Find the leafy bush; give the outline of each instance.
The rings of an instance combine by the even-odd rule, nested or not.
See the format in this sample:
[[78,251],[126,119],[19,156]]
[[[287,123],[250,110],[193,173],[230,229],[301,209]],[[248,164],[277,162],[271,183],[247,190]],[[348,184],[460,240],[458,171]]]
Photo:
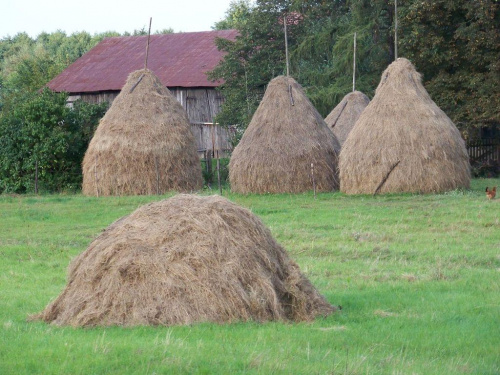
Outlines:
[[38,93],[28,93],[17,97],[17,103],[0,116],[0,192],[6,192],[25,193],[34,191],[36,178],[38,179],[40,191],[54,191],[73,190],[78,188],[81,182],[81,161],[99,118],[103,115],[106,109],[105,105],[96,105],[84,103],[77,103],[73,110],[66,105],[67,94],[61,93],[54,93],[47,88]]

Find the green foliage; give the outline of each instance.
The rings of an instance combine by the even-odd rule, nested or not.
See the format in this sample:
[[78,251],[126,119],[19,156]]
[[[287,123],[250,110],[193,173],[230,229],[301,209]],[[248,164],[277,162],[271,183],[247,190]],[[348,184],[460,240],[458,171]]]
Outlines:
[[500,123],[500,57],[500,2],[493,0],[469,1],[440,0],[431,2],[411,1],[401,14],[401,47],[423,75],[426,88],[436,102],[462,130],[469,128],[491,125]]
[[[353,50],[353,35],[357,32],[356,88],[371,97],[379,82],[381,73],[395,59],[394,34],[394,1],[380,0],[312,1],[269,0],[257,1],[253,7],[246,7],[244,1],[232,4],[224,20],[215,25],[236,27],[240,32],[240,36],[235,43],[219,41],[219,48],[227,52],[226,57],[212,73],[210,78],[226,80],[221,89],[227,99],[217,120],[224,124],[239,124],[243,130],[250,120],[270,79],[285,72],[285,54],[283,25],[279,21],[285,14],[300,15],[300,21],[289,25],[290,72],[305,89],[308,96],[322,115],[326,116],[352,88]],[[399,32],[399,55],[409,58],[424,77],[424,84],[434,100],[462,130],[499,123],[500,91],[500,2],[493,0],[471,1],[440,0],[436,1],[399,0],[398,5]]]
[[46,89],[40,91],[49,81],[105,37],[120,35],[112,31],[92,36],[85,32],[75,33],[69,36],[60,31],[51,34],[42,33],[34,40],[25,33],[20,33],[13,37],[2,38],[0,42],[0,192],[33,192],[37,170],[40,191],[59,191],[79,188],[81,181],[81,161],[98,121],[107,108],[107,104],[99,105],[76,102],[72,110],[66,106],[67,95],[53,93]]
[[37,177],[42,191],[59,191],[78,188],[81,182],[81,162],[88,143],[99,118],[104,114],[105,106],[77,103],[74,110],[66,106],[67,95],[63,93],[55,93],[45,88],[41,93],[29,93],[17,97],[17,104],[8,111],[3,111],[0,117],[0,192],[15,192],[19,193],[30,192],[34,190],[35,180]]
[[220,21],[216,22],[213,29],[218,30],[238,29],[245,25],[250,17],[252,6],[250,0],[234,0],[230,2],[228,10],[226,11],[225,18]]

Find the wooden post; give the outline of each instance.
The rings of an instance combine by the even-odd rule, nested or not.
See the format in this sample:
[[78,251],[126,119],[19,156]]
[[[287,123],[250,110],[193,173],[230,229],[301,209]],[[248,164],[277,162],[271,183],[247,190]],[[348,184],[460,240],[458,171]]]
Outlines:
[[392,165],[387,173],[377,187],[373,195],[374,196],[379,192],[387,180],[389,176],[395,168],[400,162],[400,160],[399,160]]
[[216,152],[217,162],[217,171],[218,183],[220,195],[222,196],[222,188],[221,184],[220,169],[220,161],[219,154],[219,150],[218,148]]
[[99,197],[98,181],[97,168],[97,155],[96,153],[95,158],[94,172],[95,182],[96,196]]
[[353,61],[353,88],[352,90],[354,93],[355,89],[355,84],[356,66],[356,38],[357,34],[355,31],[354,36],[354,44]]
[[148,56],[149,52],[150,36],[151,29],[152,17],[150,17],[149,29],[148,34],[147,44],[146,49],[146,53],[144,66],[144,70],[148,69],[147,68]]
[[348,100],[346,100],[343,105],[337,117],[333,123],[332,122],[331,128],[333,129],[336,125],[336,124],[343,112],[343,111],[346,107],[348,103]]
[[159,172],[158,161],[157,156],[155,156],[155,160],[156,176],[156,194],[159,195],[160,195],[160,186],[159,188],[160,182]]
[[38,194],[38,162],[36,159],[35,164],[35,194]]
[[288,52],[287,33],[287,24],[286,13],[283,17],[284,26],[285,42],[286,61],[286,76],[289,77],[289,61]]
[[[283,18],[284,26],[285,42],[286,62],[286,77],[289,78],[289,60],[288,51],[287,32],[287,19],[285,14]],[[292,88],[290,84],[289,83],[288,88],[291,104],[293,106],[294,106],[294,102],[292,92]]]
[[212,150],[205,150],[206,169],[207,175],[207,183],[208,187],[210,187],[212,182]]
[[314,170],[314,163],[311,163],[311,173],[313,186],[314,198],[315,200],[316,198],[316,186]]
[[395,38],[394,40],[395,44],[394,49],[395,47],[395,61],[398,57],[398,43],[397,39],[398,23],[397,4],[397,0],[395,0]]

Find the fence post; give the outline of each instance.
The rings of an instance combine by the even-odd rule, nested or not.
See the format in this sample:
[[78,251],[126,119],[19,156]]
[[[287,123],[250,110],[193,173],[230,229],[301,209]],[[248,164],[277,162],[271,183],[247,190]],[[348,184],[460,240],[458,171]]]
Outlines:
[[35,193],[37,196],[38,192],[38,162],[36,159],[35,164]]

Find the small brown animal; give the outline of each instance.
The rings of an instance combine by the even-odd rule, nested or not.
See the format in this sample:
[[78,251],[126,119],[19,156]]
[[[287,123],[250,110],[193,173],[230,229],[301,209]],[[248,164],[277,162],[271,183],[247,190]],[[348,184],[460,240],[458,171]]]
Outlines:
[[496,186],[491,189],[491,191],[487,186],[486,189],[486,197],[491,200],[492,199],[494,199],[496,195]]

